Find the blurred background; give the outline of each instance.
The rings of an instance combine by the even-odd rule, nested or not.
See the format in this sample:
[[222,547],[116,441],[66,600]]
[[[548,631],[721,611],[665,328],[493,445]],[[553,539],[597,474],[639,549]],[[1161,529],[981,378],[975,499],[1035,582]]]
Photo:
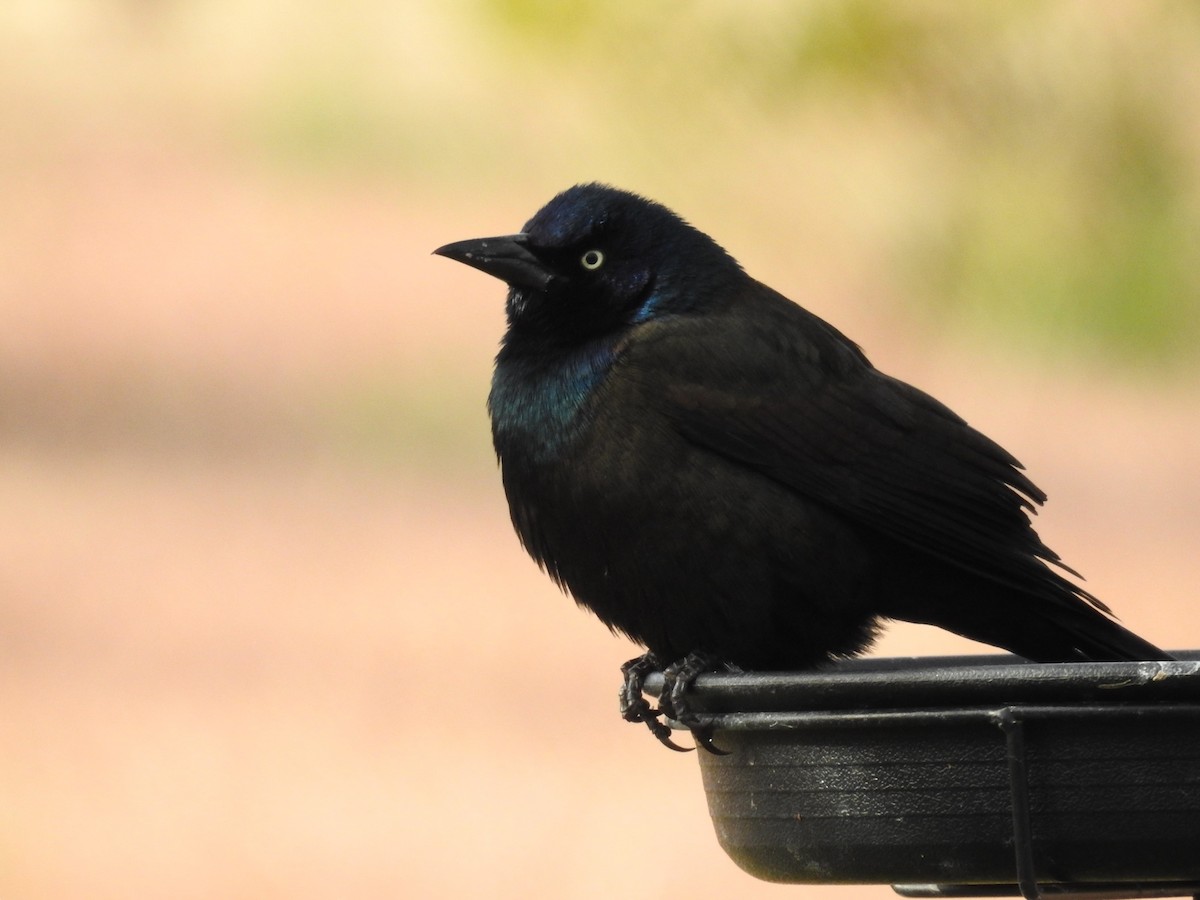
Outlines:
[[[888,898],[888,887],[773,886],[750,880],[722,855],[711,832],[694,758],[669,753],[616,716],[617,664],[636,652],[560,595],[521,552],[509,526],[483,411],[493,352],[503,329],[502,286],[429,253],[449,240],[514,231],[554,193],[577,181],[603,180],[658,198],[716,237],[753,273],[851,334],[880,367],[935,394],[1015,453],[1052,497],[1038,530],[1134,630],[1167,647],[1199,647],[1200,350],[1200,6],[1176,2],[684,2],[617,4],[596,0],[8,0],[0,5],[0,895],[6,898],[783,897]],[[896,625],[874,650],[881,655],[974,652],[984,649],[930,629]]]

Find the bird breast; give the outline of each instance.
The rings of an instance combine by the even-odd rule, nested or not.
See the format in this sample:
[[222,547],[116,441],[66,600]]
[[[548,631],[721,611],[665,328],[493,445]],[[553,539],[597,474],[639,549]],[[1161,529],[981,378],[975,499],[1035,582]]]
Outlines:
[[535,463],[553,460],[581,427],[581,412],[610,370],[614,359],[612,348],[601,345],[586,348],[550,362],[540,359],[534,364],[522,359],[506,359],[503,353],[498,359],[488,403],[492,421],[495,448],[503,461],[518,463],[524,461]]

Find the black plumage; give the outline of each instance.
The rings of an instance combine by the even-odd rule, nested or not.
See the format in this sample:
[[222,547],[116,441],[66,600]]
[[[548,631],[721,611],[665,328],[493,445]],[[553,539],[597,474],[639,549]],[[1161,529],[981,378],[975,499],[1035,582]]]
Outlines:
[[862,651],[884,618],[930,623],[1040,662],[1164,658],[1167,654],[1115,623],[1102,603],[1061,572],[1071,573],[1033,531],[1027,514],[1046,499],[1013,457],[934,398],[875,369],[858,347],[835,328],[751,277],[717,243],[656,202],[592,183],[565,190],[534,216],[519,235],[454,243],[435,251],[508,281],[508,327],[498,357],[488,409],[513,522],[524,546],[549,575],[610,627],[644,645],[663,663],[694,655],[692,669],[723,662],[747,669],[798,669]]

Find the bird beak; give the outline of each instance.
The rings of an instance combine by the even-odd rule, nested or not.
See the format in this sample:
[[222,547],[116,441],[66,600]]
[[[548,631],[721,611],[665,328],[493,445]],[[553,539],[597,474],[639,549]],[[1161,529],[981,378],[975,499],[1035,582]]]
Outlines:
[[445,245],[432,252],[468,265],[500,279],[512,286],[530,288],[540,291],[546,291],[554,277],[554,273],[528,249],[528,236],[522,233],[512,235],[465,240]]

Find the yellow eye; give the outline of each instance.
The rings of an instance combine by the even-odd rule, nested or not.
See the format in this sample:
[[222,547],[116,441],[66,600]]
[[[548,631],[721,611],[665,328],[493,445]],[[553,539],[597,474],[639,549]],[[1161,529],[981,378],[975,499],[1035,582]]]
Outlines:
[[593,271],[601,267],[604,261],[604,254],[599,250],[593,249],[585,252],[580,259],[580,264],[589,271]]

